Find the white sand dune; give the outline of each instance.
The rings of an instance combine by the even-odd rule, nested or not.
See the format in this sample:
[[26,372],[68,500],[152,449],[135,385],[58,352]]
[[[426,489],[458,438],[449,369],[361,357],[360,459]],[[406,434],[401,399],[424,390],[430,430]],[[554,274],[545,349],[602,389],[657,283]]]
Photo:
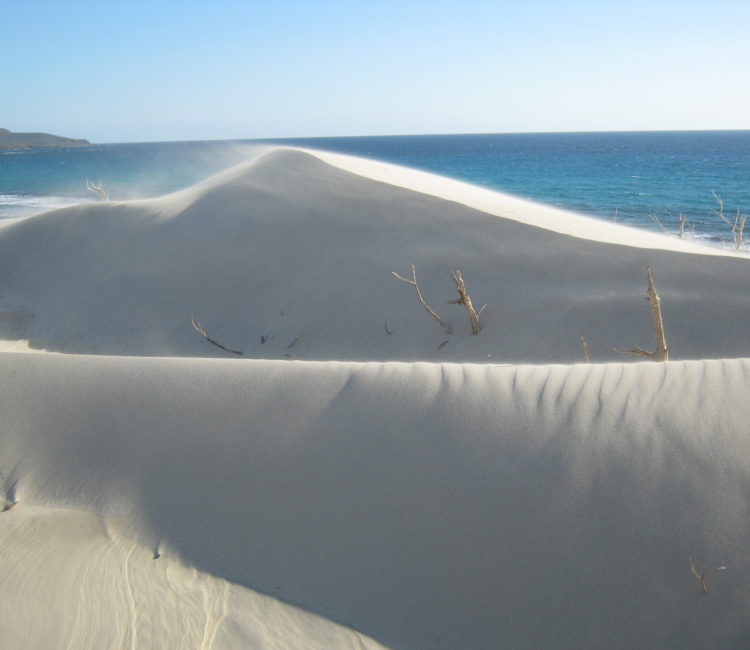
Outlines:
[[172,557],[169,548],[161,545],[158,560],[151,549],[134,541],[126,531],[133,523],[116,518],[102,518],[89,512],[25,505],[8,513],[0,529],[0,551],[3,594],[0,603],[4,648],[272,648],[276,650],[296,650],[342,648],[379,648],[383,647],[351,630],[235,584],[195,569]]
[[[21,220],[0,230],[0,387],[0,499],[15,506],[0,514],[0,630],[13,648],[378,648],[639,648],[740,648],[750,644],[747,541],[750,523],[750,420],[747,260],[619,227],[595,235],[578,217],[464,187],[435,189],[435,177],[330,155],[281,150],[180,193],[154,200],[73,207]],[[634,363],[610,347],[649,346],[653,337],[645,291],[645,267],[654,271],[674,362]],[[445,303],[455,295],[448,272],[460,268],[476,304],[488,303],[482,332],[473,337],[461,307]],[[426,297],[455,330],[449,336],[423,311],[411,288],[389,273],[407,274],[414,263]],[[245,354],[232,355],[210,345],[192,329],[191,316],[201,322],[212,338]],[[580,364],[580,336],[586,336],[596,365]],[[688,557],[704,573],[708,594],[691,571]],[[628,246],[595,240],[620,234]],[[15,353],[24,345],[39,354]]]
[[[341,360],[570,363],[581,359],[580,335],[587,338],[594,361],[621,360],[612,347],[651,346],[651,315],[644,300],[646,267],[652,266],[675,359],[742,357],[748,352],[746,316],[750,307],[750,281],[746,260],[723,255],[687,254],[651,248],[607,244],[564,235],[484,213],[461,204],[374,181],[330,165],[304,152],[282,150],[219,176],[204,185],[158,200],[73,207],[33,217],[0,231],[0,275],[4,284],[0,301],[0,336],[28,339],[32,348],[63,352],[163,356],[227,356],[200,339],[190,325],[193,315],[213,339],[254,358]],[[457,296],[449,273],[458,267],[478,308],[487,302],[484,332],[474,338],[462,307],[445,303]],[[392,277],[391,270],[407,276],[413,263],[427,301],[456,331],[440,349],[446,333],[423,311],[411,287]],[[627,239],[670,245],[673,239],[608,224]],[[303,332],[303,339],[288,347]]]

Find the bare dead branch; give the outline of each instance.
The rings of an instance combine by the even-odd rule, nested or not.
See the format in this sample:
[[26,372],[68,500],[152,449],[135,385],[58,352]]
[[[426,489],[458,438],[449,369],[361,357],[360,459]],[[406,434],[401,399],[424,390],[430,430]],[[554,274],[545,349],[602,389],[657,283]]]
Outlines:
[[706,576],[708,572],[713,571],[721,571],[726,570],[726,566],[722,566],[713,568],[707,570],[702,573],[698,573],[695,567],[693,562],[692,557],[689,557],[691,572],[694,577],[700,581],[701,585],[701,589],[703,593],[708,593],[708,588],[706,580]]
[[711,192],[719,205],[719,210],[713,210],[712,212],[719,217],[732,229],[732,240],[736,249],[741,250],[744,243],[743,233],[747,218],[746,214],[741,216],[739,208],[732,223],[724,214],[724,203],[722,198],[713,190]]
[[440,349],[450,342],[449,341],[447,338],[446,340],[442,341],[437,347],[437,349]]
[[647,270],[648,294],[652,310],[652,315],[653,327],[656,338],[656,353],[659,361],[667,361],[669,357],[668,347],[666,341],[660,305],[660,298],[656,292],[650,267]]
[[388,325],[388,321],[389,320],[385,319],[384,324],[385,331],[387,335],[392,335],[392,331],[389,329]]
[[665,337],[664,329],[660,306],[660,298],[656,292],[650,267],[647,270],[648,295],[647,299],[651,305],[652,315],[652,325],[656,339],[656,350],[652,352],[643,349],[638,346],[632,350],[622,350],[617,348],[613,348],[614,351],[622,354],[629,354],[638,355],[656,361],[667,361],[669,358],[669,352]]
[[19,502],[20,501],[16,500],[11,503],[5,505],[0,512],[6,512],[12,509],[18,505]]
[[192,325],[195,330],[208,342],[217,347],[229,353],[237,355],[243,355],[243,352],[235,350],[228,348],[214,340],[210,338],[204,328],[196,321],[194,317],[192,317]]
[[[653,211],[650,216],[654,220],[661,230],[668,234],[672,234],[677,236],[682,240],[684,236],[684,231],[686,223],[686,217],[681,213],[679,214],[678,221],[678,231],[673,231],[667,228],[659,219]],[[670,213],[670,217],[672,216]]]
[[299,333],[290,343],[287,347],[287,349],[290,349],[306,336],[306,332],[302,331],[304,332]]
[[589,358],[588,345],[586,340],[582,335],[580,338],[582,346],[583,352],[584,363],[589,363]]
[[710,190],[713,196],[719,204],[719,210],[712,210],[714,214],[718,216],[731,228],[735,227],[724,215],[724,205],[723,200],[714,190]]
[[616,352],[622,354],[628,354],[642,356],[653,360],[657,360],[655,352],[651,352],[644,350],[638,346],[636,348],[631,350],[624,350],[617,348],[611,348]]
[[746,223],[747,215],[740,216],[740,212],[738,209],[736,218],[734,223],[740,222],[736,229],[735,236],[735,243],[737,250],[741,250],[744,242],[743,239],[743,233]]
[[656,212],[651,212],[651,216],[652,218],[661,229],[663,231],[666,233],[672,234],[671,231],[666,228],[658,218],[655,213]]
[[104,183],[100,180],[97,184],[93,183],[86,177],[86,185],[88,190],[96,194],[101,200],[105,201],[109,201],[109,196],[104,187]]
[[437,313],[432,310],[423,298],[421,291],[416,279],[415,267],[412,263],[412,279],[408,279],[392,271],[392,274],[398,279],[408,284],[412,285],[415,289],[416,294],[420,302],[424,308],[440,325],[448,334],[453,334],[450,328]]
[[460,270],[454,270],[451,274],[459,294],[459,299],[450,301],[453,304],[463,304],[469,316],[473,334],[478,334],[481,328],[479,322],[479,316],[486,306],[486,304],[481,308],[479,314],[475,311],[470,297],[466,289]]

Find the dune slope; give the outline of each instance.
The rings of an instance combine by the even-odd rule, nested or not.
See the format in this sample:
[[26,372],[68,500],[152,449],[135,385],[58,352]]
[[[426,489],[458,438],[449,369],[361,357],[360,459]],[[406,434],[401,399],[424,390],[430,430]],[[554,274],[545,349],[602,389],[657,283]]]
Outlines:
[[[4,486],[20,504],[0,516],[0,532],[34,502],[119,517],[130,524],[127,534],[147,550],[161,544],[163,555],[157,562],[143,549],[130,556],[131,571],[147,572],[174,557],[206,573],[274,595],[356,628],[393,648],[604,647],[738,648],[750,642],[747,545],[750,502],[750,442],[744,424],[750,416],[746,389],[750,367],[745,360],[596,365],[506,367],[467,365],[134,359],[8,354],[3,355],[2,435]],[[706,595],[689,569],[689,555],[700,571],[725,564],[727,571],[708,573]],[[34,577],[55,565],[53,561],[23,564]],[[17,613],[5,606],[6,621]]]
[[4,513],[0,526],[0,582],[4,594],[0,601],[0,619],[4,647],[21,649],[89,648],[98,650],[128,648],[262,648],[272,650],[329,650],[333,648],[381,648],[379,644],[358,633],[264,595],[185,565],[162,541],[157,552],[136,541],[127,533],[133,522],[116,517],[102,517],[87,511],[24,504]]
[[[356,360],[410,360],[487,362],[575,362],[581,359],[580,336],[586,337],[594,361],[621,360],[612,348],[651,347],[650,311],[644,301],[646,268],[651,266],[663,303],[664,316],[674,359],[743,357],[748,351],[745,317],[750,303],[750,280],[746,259],[602,243],[558,233],[472,209],[467,206],[354,174],[301,151],[279,150],[189,190],[155,200],[74,207],[27,219],[0,230],[0,336],[28,339],[32,348],[75,353],[186,356],[227,356],[201,339],[190,325],[193,316],[213,339],[249,357]],[[463,307],[445,303],[457,296],[449,273],[460,268],[477,309],[487,302],[482,333],[473,337]],[[391,271],[409,276],[413,263],[426,300],[455,331],[450,337],[424,311],[410,286],[394,278]],[[639,234],[650,245],[668,239]],[[633,229],[619,228],[624,237],[633,238]]]
[[[353,648],[516,650],[546,648],[736,648],[748,646],[750,487],[748,312],[750,297],[748,259],[589,220],[423,174],[337,156],[280,149],[187,190],[157,199],[72,207],[0,225],[0,643],[15,648]],[[619,356],[610,348],[654,345],[644,280],[649,266],[655,275],[673,361],[657,364]],[[458,267],[477,307],[487,302],[481,333],[473,336],[449,276]],[[413,289],[390,273],[409,275],[413,263],[425,298],[453,329],[449,335],[421,308]],[[193,319],[214,339],[242,356],[212,345],[193,329]],[[586,336],[594,364],[581,364],[580,336]]]

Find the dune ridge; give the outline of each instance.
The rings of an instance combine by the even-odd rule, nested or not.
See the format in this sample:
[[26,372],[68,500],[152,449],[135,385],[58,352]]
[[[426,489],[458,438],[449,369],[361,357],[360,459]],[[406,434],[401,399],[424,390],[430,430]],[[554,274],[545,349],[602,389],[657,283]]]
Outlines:
[[[750,456],[747,339],[747,260],[723,254],[659,248],[650,236],[622,235],[631,246],[592,240],[586,223],[525,203],[515,206],[531,216],[496,215],[505,198],[459,187],[434,188],[435,177],[327,154],[280,149],[189,189],[158,199],[71,207],[16,221],[0,228],[0,413],[0,586],[0,628],[13,647],[390,648],[735,648],[747,645]],[[655,272],[673,362],[633,362],[610,347],[649,346],[653,338],[645,295],[646,266]],[[458,267],[477,306],[487,302],[482,331],[474,336],[449,278]],[[425,297],[455,331],[449,336],[426,314],[410,288],[390,273],[408,274],[414,263]],[[239,357],[211,345],[190,326],[194,318],[215,340],[244,353]],[[690,570],[689,556],[699,571],[727,566],[706,574],[707,594]],[[580,335],[586,336],[594,364],[581,364]],[[606,227],[600,239],[633,230]]]
[[686,239],[679,239],[665,233],[650,231],[587,216],[568,210],[528,200],[496,190],[492,190],[451,178],[396,165],[348,155],[314,150],[304,150],[328,163],[364,177],[457,202],[486,213],[571,236],[598,242],[697,254],[745,257],[743,253],[730,248],[721,248]]
[[[28,339],[32,348],[61,352],[162,356],[222,356],[199,338],[190,324],[194,317],[214,339],[253,358],[377,361],[399,360],[530,363],[575,362],[581,359],[580,336],[587,337],[593,361],[621,361],[613,349],[650,345],[650,316],[644,304],[646,267],[651,267],[662,299],[667,331],[675,358],[727,358],[747,355],[745,318],[750,300],[747,260],[720,253],[695,255],[653,248],[608,244],[566,235],[475,210],[464,205],[369,179],[330,165],[303,151],[279,150],[188,190],[156,200],[79,206],[29,218],[0,230],[0,275],[4,285],[0,306],[0,337]],[[482,334],[472,338],[463,308],[445,303],[456,296],[449,272],[460,268],[475,303],[487,303]],[[441,348],[445,333],[428,319],[410,289],[390,273],[408,274],[413,263],[426,299],[457,332]],[[608,229],[628,234],[633,230],[608,224]],[[645,241],[669,239],[637,233]],[[303,333],[304,337],[292,350],[287,346]]]
[[[159,543],[191,567],[280,597],[350,625],[394,648],[458,647],[486,648],[507,647],[741,647],[747,640],[746,593],[750,450],[743,423],[750,415],[746,394],[748,360],[521,367],[462,364],[229,361],[6,354],[2,401],[7,423],[2,436],[4,474],[20,503],[0,523],[21,515],[27,501],[117,516],[129,523],[131,536],[148,550]],[[688,555],[704,568],[726,564],[728,571],[708,576],[711,592],[706,596],[689,570]],[[143,550],[136,562],[156,562]]]

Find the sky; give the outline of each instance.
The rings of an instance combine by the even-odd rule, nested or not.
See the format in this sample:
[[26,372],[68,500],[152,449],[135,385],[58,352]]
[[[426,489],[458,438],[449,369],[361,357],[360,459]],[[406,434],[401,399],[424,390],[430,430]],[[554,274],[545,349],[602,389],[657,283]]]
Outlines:
[[745,0],[633,0],[452,0],[349,1],[341,0],[152,0],[148,1],[0,0],[2,29],[0,67],[0,126],[17,132],[42,131],[99,142],[126,142],[400,134],[715,129],[750,129],[750,3]]

